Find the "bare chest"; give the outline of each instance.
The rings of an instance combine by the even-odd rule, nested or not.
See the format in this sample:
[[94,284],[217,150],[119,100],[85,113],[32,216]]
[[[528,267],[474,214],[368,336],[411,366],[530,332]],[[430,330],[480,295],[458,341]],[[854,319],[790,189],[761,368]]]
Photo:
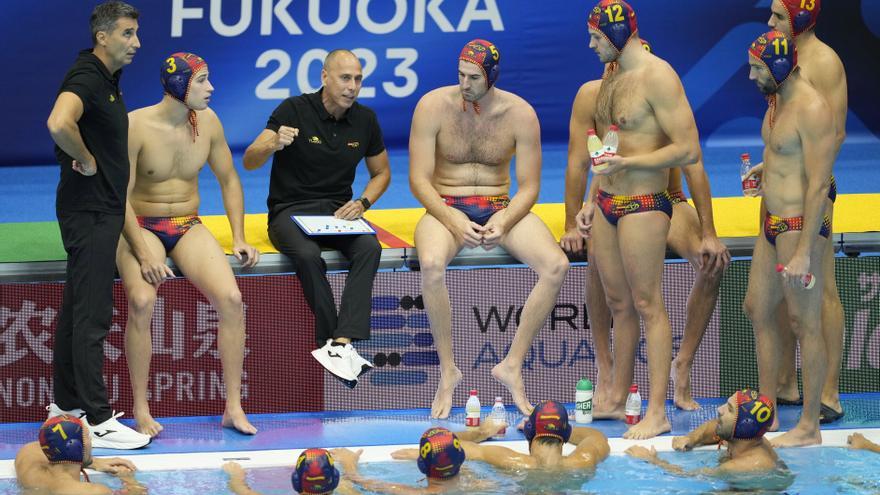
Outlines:
[[437,146],[438,154],[447,162],[453,164],[479,164],[490,165],[507,164],[514,152],[515,144],[513,129],[515,123],[504,119],[503,114],[495,116],[477,115],[469,108],[467,112],[450,112],[443,120],[437,138]]
[[604,127],[614,124],[623,129],[634,129],[640,127],[651,115],[650,107],[644,97],[644,91],[639,81],[631,74],[614,74],[602,83],[597,97],[596,120]]
[[138,175],[152,181],[160,182],[171,179],[192,180],[196,178],[199,172],[206,162],[210,151],[210,140],[208,136],[198,135],[194,142],[191,132],[176,132],[156,133],[150,133],[150,139],[145,140],[138,158]]
[[796,125],[796,115],[784,113],[776,113],[772,127],[769,122],[769,115],[765,120],[762,132],[763,138],[768,151],[775,155],[800,155],[802,151],[802,143]]

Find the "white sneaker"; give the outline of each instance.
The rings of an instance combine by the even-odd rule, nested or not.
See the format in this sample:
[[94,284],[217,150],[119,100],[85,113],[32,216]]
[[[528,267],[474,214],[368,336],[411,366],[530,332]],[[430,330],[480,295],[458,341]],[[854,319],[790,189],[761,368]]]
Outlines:
[[354,351],[351,345],[347,344],[343,346],[332,346],[332,339],[328,339],[324,346],[311,352],[312,356],[330,373],[350,388],[354,388],[357,383],[357,373],[352,372],[351,355]]
[[356,350],[352,347],[350,359],[351,368],[353,372],[358,378],[367,372],[373,369],[374,365],[359,355]]
[[120,423],[117,419],[125,413],[121,412],[117,413],[114,411],[113,415],[106,421],[98,425],[90,426],[90,435],[93,448],[103,448],[128,450],[141,448],[149,444],[151,440],[150,436],[138,432]]
[[46,408],[48,412],[47,419],[60,416],[65,415],[76,417],[85,423],[86,419],[86,413],[82,409],[78,408],[70,410],[63,410],[58,406],[54,403],[50,403]]

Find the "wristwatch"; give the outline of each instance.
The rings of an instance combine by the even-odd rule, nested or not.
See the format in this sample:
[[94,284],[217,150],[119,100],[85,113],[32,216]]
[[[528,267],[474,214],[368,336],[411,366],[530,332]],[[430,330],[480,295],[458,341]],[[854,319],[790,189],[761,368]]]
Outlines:
[[372,203],[365,197],[361,197],[354,200],[361,202],[362,205],[365,211],[369,209],[372,205]]

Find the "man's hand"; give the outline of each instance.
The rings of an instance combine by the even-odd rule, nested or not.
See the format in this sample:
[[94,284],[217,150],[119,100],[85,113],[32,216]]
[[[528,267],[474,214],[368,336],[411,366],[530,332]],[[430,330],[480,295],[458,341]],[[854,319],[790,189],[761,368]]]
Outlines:
[[338,463],[343,467],[345,471],[351,471],[356,469],[361,455],[363,453],[363,449],[358,449],[356,452],[346,448],[336,448],[329,451],[333,457],[334,461]]
[[123,495],[148,495],[148,488],[132,479],[130,483],[124,483],[123,487],[117,491],[113,492],[114,494]]
[[730,259],[729,249],[714,235],[703,237],[701,242],[699,267],[704,273],[715,274],[722,272],[729,265]]
[[490,417],[483,421],[477,429],[470,429],[463,431],[456,432],[457,437],[462,441],[466,441],[475,443],[479,443],[487,440],[503,430],[506,430],[507,426],[507,422],[503,420],[498,421]]
[[784,268],[781,274],[783,278],[790,287],[803,289],[804,285],[803,281],[805,276],[809,273],[810,261],[810,257],[807,255],[802,255],[796,253]]
[[500,243],[507,230],[504,220],[505,216],[505,210],[500,210],[491,216],[487,222],[483,227],[483,234],[481,243],[484,250],[490,250],[498,246]]
[[566,253],[573,254],[580,254],[584,253],[586,245],[584,235],[581,234],[578,227],[574,227],[565,232],[560,239],[560,246]]
[[846,438],[846,442],[849,448],[867,450],[880,454],[880,446],[866,438],[860,433],[854,433]]
[[679,436],[673,438],[672,442],[672,446],[674,450],[679,451],[689,451],[693,449],[694,445],[690,443],[690,438],[687,436]]
[[354,220],[363,216],[365,210],[361,201],[350,200],[334,212],[334,217],[346,220]]
[[235,462],[226,462],[222,467],[224,471],[228,474],[230,478],[237,479],[244,479],[245,475],[245,472],[241,465]]
[[281,126],[276,133],[274,146],[273,147],[275,151],[280,151],[285,147],[293,143],[294,140],[298,135],[300,129],[286,126]]
[[147,260],[140,263],[141,272],[144,279],[149,283],[155,287],[157,287],[163,283],[165,279],[174,277],[173,271],[163,262],[152,260]]
[[97,171],[97,167],[95,161],[93,160],[89,162],[80,162],[76,160],[73,160],[72,165],[72,169],[77,172],[85,176],[91,176],[95,175]]
[[416,460],[419,454],[419,450],[414,448],[407,448],[405,449],[400,449],[392,452],[391,457],[396,460]]
[[576,216],[577,227],[578,231],[583,238],[590,238],[595,206],[594,201],[589,201],[584,203],[581,209]]
[[94,458],[92,463],[89,468],[97,471],[117,475],[129,474],[137,470],[136,469],[135,465],[130,461],[126,459],[115,457],[111,458]]
[[507,428],[508,424],[505,420],[497,421],[491,417],[483,421],[479,427],[480,437],[479,442],[490,438],[502,430]]
[[242,267],[247,268],[253,267],[258,263],[260,255],[259,251],[251,245],[243,241],[241,242],[234,242],[232,251],[236,259],[241,263]]
[[628,163],[624,157],[617,155],[611,156],[602,156],[594,160],[595,165],[605,164],[608,167],[599,170],[592,168],[593,173],[597,175],[611,175],[622,171],[626,168]]
[[651,462],[657,458],[657,453],[653,445],[649,451],[647,448],[640,446],[636,445],[628,448],[625,453],[632,457],[644,460]]
[[457,244],[462,244],[467,247],[472,248],[479,246],[483,242],[483,238],[485,231],[485,227],[471,221],[463,214],[456,214],[452,221],[452,225],[446,227],[453,236]]
[[[148,492],[148,488],[139,482],[134,476],[133,471],[123,470],[125,469],[119,469],[114,473],[122,483],[123,487],[118,491],[113,493],[118,493],[121,495],[146,495]],[[124,461],[121,458],[117,460]]]

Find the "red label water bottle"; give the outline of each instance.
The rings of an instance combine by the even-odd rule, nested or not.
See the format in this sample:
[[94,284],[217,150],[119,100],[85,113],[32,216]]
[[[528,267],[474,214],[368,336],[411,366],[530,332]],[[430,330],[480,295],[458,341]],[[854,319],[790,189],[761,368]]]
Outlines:
[[587,141],[588,149],[591,159],[592,168],[596,171],[601,171],[608,167],[606,164],[597,164],[596,160],[604,155],[604,148],[603,144],[597,135],[595,129],[589,129]]
[[642,403],[637,384],[631,384],[625,406],[625,420],[626,424],[633,425],[638,423],[641,418],[641,407]]
[[753,197],[758,195],[759,180],[757,174],[748,174],[752,167],[750,161],[750,153],[743,153],[741,156],[741,176],[743,195],[749,197]]
[[471,389],[469,395],[469,397],[466,403],[466,427],[480,427],[481,406],[478,398],[476,389]]

